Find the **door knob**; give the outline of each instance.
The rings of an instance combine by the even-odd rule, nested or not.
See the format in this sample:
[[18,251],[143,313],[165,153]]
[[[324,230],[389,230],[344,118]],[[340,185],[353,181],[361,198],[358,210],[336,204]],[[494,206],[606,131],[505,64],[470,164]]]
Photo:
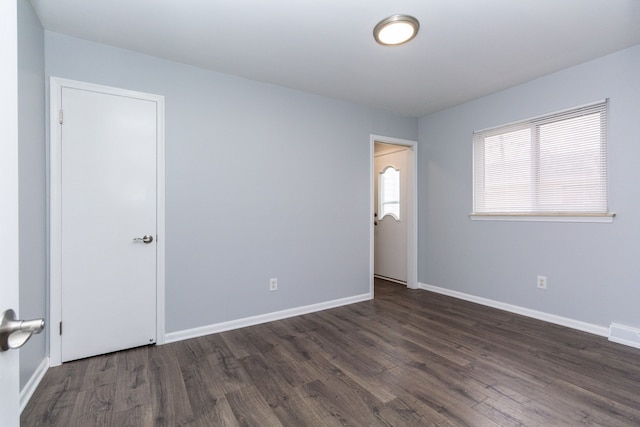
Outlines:
[[146,235],[142,237],[137,237],[132,240],[137,241],[141,241],[145,243],[146,244],[153,242],[153,237],[150,235]]
[[23,320],[17,320],[15,314],[14,310],[10,309],[3,312],[0,316],[0,351],[6,351],[10,349],[16,349],[22,347],[33,334],[38,334],[44,329],[45,323],[43,319]]

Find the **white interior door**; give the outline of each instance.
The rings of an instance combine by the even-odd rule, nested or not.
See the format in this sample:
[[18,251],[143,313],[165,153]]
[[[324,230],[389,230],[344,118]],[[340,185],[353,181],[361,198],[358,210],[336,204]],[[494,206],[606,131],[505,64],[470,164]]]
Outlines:
[[[61,350],[61,361],[68,361],[156,342],[156,190],[157,106],[155,101],[95,90],[61,86],[60,141],[60,202]],[[154,240],[147,242],[140,239],[148,235]]]
[[[0,132],[0,313],[8,309],[18,310],[19,297],[18,276],[19,272],[18,257],[19,250],[18,231],[18,164],[17,69],[17,20],[16,1],[0,1],[0,54],[2,58],[0,62]],[[0,423],[4,426],[18,426],[19,419],[19,350],[0,352]]]
[[394,145],[376,144],[376,148],[380,148],[374,159],[374,210],[375,214],[374,220],[376,224],[374,228],[374,275],[405,283],[407,282],[407,174],[407,148]]

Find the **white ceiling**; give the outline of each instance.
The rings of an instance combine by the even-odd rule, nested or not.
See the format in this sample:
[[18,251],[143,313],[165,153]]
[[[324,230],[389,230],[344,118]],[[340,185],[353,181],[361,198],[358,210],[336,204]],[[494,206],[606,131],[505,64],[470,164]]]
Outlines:
[[[544,75],[640,43],[640,0],[90,0],[31,0],[45,29],[234,75],[388,110],[405,115],[419,117]],[[373,39],[372,28],[383,18],[396,13],[410,14],[419,19],[421,26],[418,36],[409,44],[392,47],[379,46]]]

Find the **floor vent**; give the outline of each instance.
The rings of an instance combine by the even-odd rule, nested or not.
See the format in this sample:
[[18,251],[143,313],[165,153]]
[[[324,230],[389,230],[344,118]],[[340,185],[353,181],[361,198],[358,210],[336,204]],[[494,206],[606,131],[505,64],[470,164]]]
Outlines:
[[614,323],[611,323],[609,330],[609,335],[608,339],[611,341],[633,347],[640,348],[640,329],[622,325]]

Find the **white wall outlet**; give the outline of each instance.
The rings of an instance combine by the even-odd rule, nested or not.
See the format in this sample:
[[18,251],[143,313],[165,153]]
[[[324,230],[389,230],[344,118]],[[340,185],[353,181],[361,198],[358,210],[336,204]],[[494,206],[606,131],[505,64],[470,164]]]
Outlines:
[[547,277],[545,276],[538,275],[537,278],[537,287],[541,289],[547,289]]
[[269,281],[269,291],[276,291],[278,287],[277,280],[277,278],[271,278]]

